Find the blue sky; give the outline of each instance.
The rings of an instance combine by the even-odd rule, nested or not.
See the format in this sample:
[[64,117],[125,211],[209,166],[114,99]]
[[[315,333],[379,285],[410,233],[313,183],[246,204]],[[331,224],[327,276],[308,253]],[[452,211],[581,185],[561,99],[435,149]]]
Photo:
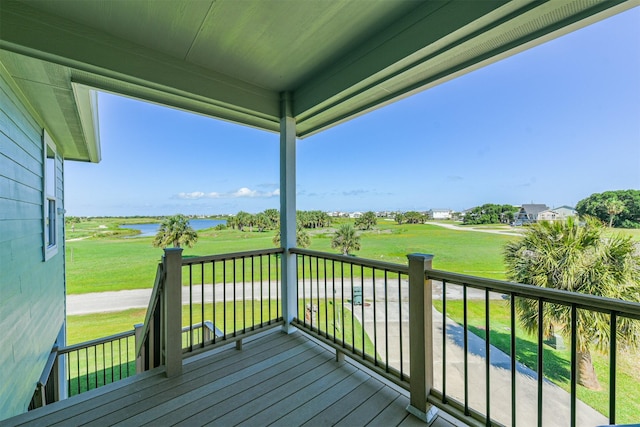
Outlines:
[[[573,205],[593,193],[619,189],[640,189],[640,8],[635,8],[335,127],[297,143],[297,206],[304,210],[427,210],[434,207],[461,210],[485,203],[545,203],[550,206]],[[240,210],[255,212],[279,207],[278,135],[172,109],[107,94],[99,94],[99,115],[103,162],[99,164],[65,163],[66,207],[68,215],[99,216],[235,213]]]

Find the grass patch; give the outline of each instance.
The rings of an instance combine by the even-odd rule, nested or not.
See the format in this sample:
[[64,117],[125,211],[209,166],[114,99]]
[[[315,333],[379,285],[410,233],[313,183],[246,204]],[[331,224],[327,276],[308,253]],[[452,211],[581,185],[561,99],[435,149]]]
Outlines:
[[[406,255],[415,252],[435,254],[434,268],[484,277],[504,279],[504,267],[502,259],[502,247],[512,237],[493,234],[467,232],[446,229],[438,226],[421,224],[397,224],[381,221],[376,230],[361,233],[362,250],[357,253],[358,257],[387,261],[403,264],[407,263]],[[109,236],[66,242],[67,293],[72,294],[147,288],[152,287],[157,264],[161,259],[163,253],[161,249],[152,247],[152,237],[128,239]],[[184,257],[227,253],[273,247],[272,239],[275,231],[261,232],[242,232],[230,229],[222,230],[207,229],[199,232],[199,240],[193,248],[184,248]],[[311,237],[311,249],[335,253],[331,246],[331,232],[318,230]],[[215,280],[222,280],[220,271]]]
[[[616,421],[622,423],[637,422],[640,411],[640,397],[638,393],[638,384],[640,384],[640,372],[639,353],[618,352],[616,403]],[[592,358],[597,375],[603,391],[593,391],[578,385],[577,397],[604,415],[608,415],[609,362],[608,356],[592,351]],[[569,393],[570,391],[570,343],[566,343],[567,350],[557,350],[545,344],[543,348],[543,375]],[[490,343],[505,353],[510,354],[510,310],[508,301],[492,300],[490,304]],[[537,372],[537,337],[526,333],[516,320],[516,360]],[[485,340],[486,332],[484,327],[485,309],[484,301],[467,301],[469,331]],[[463,302],[458,300],[447,301],[447,316],[459,324],[463,325]],[[442,301],[435,300],[433,305],[437,310],[442,311]]]

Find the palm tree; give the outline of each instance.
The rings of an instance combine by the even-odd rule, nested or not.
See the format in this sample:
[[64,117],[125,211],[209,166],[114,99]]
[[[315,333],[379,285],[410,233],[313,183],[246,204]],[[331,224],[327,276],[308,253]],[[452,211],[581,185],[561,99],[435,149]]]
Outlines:
[[189,225],[189,221],[187,217],[181,214],[171,216],[167,217],[163,220],[157,233],[153,241],[153,246],[158,247],[165,248],[171,244],[175,247],[181,247],[181,245],[192,247],[196,242],[198,237],[196,231]]
[[356,233],[355,228],[350,224],[342,224],[335,233],[332,239],[331,243],[331,247],[335,249],[340,249],[341,253],[345,255],[349,255],[349,252],[354,251],[360,250],[360,237]]
[[365,230],[369,230],[374,228],[377,224],[377,218],[374,212],[368,211],[358,218],[356,218],[355,224],[356,228],[359,228]]
[[[513,281],[542,287],[558,289],[632,301],[640,301],[640,258],[630,237],[615,236],[603,238],[604,226],[595,218],[587,218],[585,224],[581,225],[570,217],[566,222],[543,222],[532,224],[520,240],[507,244],[504,252],[508,278]],[[600,388],[591,360],[591,350],[607,351],[609,347],[610,321],[608,314],[578,309],[576,342],[578,366],[578,383],[588,388],[596,390]],[[570,341],[571,307],[546,303],[543,308],[543,330],[548,331],[553,329]],[[538,327],[538,301],[519,297],[516,301],[516,309],[524,329],[532,334]],[[620,346],[637,347],[640,340],[640,323],[620,316],[617,327],[617,339]]]
[[[306,248],[310,246],[311,242],[309,234],[303,228],[299,222],[296,228],[296,246],[302,248]],[[280,232],[277,232],[272,241],[276,247],[281,247],[281,241]]]
[[604,203],[605,207],[609,216],[609,228],[611,228],[613,224],[614,216],[624,211],[626,206],[624,202],[614,197],[607,199]]

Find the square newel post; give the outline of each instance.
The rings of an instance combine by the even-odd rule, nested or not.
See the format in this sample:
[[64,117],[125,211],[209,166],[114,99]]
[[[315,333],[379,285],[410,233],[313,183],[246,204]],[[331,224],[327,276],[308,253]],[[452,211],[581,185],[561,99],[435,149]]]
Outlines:
[[142,335],[144,328],[144,323],[134,324],[134,329],[135,349],[140,348],[140,352],[136,354],[136,360],[135,358],[136,368],[136,372],[137,374],[141,373],[145,371],[145,366],[144,362],[145,358],[145,351],[144,346],[140,347],[140,341],[143,339]]
[[409,330],[410,352],[410,403],[406,410],[429,424],[436,415],[437,408],[427,403],[427,398],[433,385],[433,341],[432,308],[432,293],[431,280],[425,280],[425,270],[432,268],[433,255],[421,254],[409,254]]
[[166,376],[170,377],[182,374],[182,341],[181,336],[182,324],[182,248],[166,248],[163,260],[165,272],[165,281],[163,293],[163,301],[162,340],[164,344],[164,355],[160,355],[166,370]]
[[283,332],[292,333],[296,328],[290,325],[297,312],[297,284],[296,255],[288,252],[290,248],[296,247],[296,122],[292,112],[292,99],[290,93],[283,93],[281,100],[280,145],[280,222],[281,244],[283,250],[281,268],[282,274],[281,279],[282,313],[284,321]]

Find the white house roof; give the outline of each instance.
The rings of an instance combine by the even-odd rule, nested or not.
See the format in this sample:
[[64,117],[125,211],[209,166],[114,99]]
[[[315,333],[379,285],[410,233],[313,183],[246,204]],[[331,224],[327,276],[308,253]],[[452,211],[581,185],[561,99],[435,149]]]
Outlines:
[[298,137],[304,137],[411,94],[433,86],[639,4],[639,0],[486,1],[340,0],[176,0],[161,2],[154,0],[65,0],[1,0],[0,5],[0,64],[10,73],[52,135],[63,144],[64,157],[98,162],[100,155],[95,109],[91,109],[91,88],[113,92],[271,131],[278,131],[283,97],[291,98]]

